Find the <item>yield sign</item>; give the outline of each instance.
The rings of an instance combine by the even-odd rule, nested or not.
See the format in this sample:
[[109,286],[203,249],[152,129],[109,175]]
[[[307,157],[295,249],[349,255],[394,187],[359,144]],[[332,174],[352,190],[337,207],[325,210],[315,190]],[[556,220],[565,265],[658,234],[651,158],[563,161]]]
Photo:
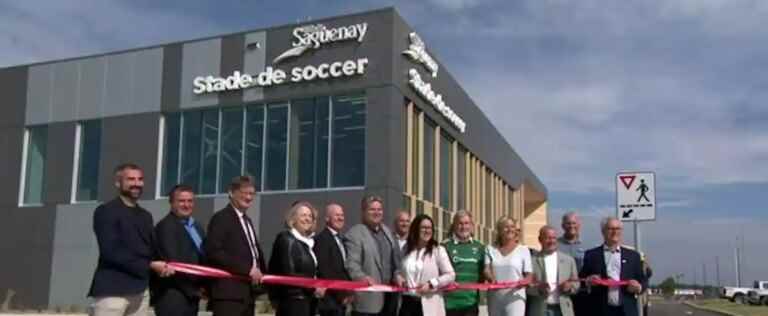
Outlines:
[[620,179],[626,188],[626,189],[630,189],[631,186],[636,177],[635,175],[627,175],[625,176],[619,176]]

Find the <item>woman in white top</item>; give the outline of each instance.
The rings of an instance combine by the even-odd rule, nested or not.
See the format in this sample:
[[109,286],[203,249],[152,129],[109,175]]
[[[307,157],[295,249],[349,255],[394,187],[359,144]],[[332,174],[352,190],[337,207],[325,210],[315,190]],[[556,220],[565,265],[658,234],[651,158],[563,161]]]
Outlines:
[[455,274],[446,250],[434,238],[434,225],[432,219],[427,215],[421,214],[412,221],[405,247],[405,255],[403,261],[404,278],[410,291],[403,293],[399,316],[421,316],[425,315],[436,316],[445,316],[444,303],[440,289],[453,283]]
[[[493,245],[488,245],[486,256],[485,278],[491,282],[505,282],[525,280],[531,281],[532,270],[531,257],[529,248],[519,244],[519,231],[514,220],[508,217],[503,217],[497,221]],[[514,288],[490,291],[488,297],[488,316],[525,316],[526,294],[524,285]]]

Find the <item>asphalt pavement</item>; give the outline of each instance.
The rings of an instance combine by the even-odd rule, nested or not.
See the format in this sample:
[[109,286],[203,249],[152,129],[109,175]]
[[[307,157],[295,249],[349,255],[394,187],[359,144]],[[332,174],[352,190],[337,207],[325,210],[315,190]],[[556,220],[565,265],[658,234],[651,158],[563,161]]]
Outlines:
[[662,301],[653,301],[647,316],[723,316],[722,314],[698,309],[691,307],[679,302],[666,300]]

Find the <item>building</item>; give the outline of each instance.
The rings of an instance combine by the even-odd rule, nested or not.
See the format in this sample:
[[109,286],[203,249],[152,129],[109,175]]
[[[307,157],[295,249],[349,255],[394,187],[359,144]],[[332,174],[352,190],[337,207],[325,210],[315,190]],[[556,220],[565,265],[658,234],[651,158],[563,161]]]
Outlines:
[[112,170],[120,162],[134,162],[144,167],[146,184],[142,204],[158,220],[169,211],[165,192],[178,181],[194,186],[198,194],[196,217],[203,222],[227,203],[226,184],[235,175],[248,174],[259,180],[259,195],[251,212],[266,250],[282,226],[282,212],[294,201],[302,198],[318,205],[336,200],[346,207],[349,223],[360,222],[359,201],[366,192],[383,196],[389,224],[396,208],[433,215],[444,236],[453,210],[471,209],[477,222],[476,237],[488,242],[491,238],[496,217],[511,215],[523,229],[525,242],[534,245],[536,230],[546,222],[547,189],[437,59],[435,54],[392,8],[364,13],[107,54],[0,69],[0,144],[3,181],[0,199],[2,213],[0,247],[4,258],[0,264],[0,296],[13,289],[13,308],[58,307],[83,304],[98,255],[92,229],[92,212],[99,202],[114,198]]

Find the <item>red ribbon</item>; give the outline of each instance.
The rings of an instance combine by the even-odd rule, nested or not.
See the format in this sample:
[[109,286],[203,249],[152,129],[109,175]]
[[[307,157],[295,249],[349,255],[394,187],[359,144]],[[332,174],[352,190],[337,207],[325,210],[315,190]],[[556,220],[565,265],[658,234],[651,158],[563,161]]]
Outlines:
[[[302,277],[273,275],[264,275],[262,282],[266,284],[293,286],[307,288],[322,288],[346,291],[385,292],[403,292],[413,290],[409,288],[380,284],[369,285],[368,282],[340,280],[318,279]],[[169,262],[166,264],[178,272],[204,277],[217,278],[226,278],[250,281],[249,277],[238,275],[219,269],[198,265],[176,262]],[[528,286],[531,282],[527,280],[492,283],[454,283],[441,289],[443,291],[468,290],[477,290],[484,291],[514,288]]]
[[603,279],[598,278],[598,279],[591,280],[593,285],[598,285],[605,286],[610,288],[615,287],[619,287],[624,286],[629,284],[629,281],[625,280]]

